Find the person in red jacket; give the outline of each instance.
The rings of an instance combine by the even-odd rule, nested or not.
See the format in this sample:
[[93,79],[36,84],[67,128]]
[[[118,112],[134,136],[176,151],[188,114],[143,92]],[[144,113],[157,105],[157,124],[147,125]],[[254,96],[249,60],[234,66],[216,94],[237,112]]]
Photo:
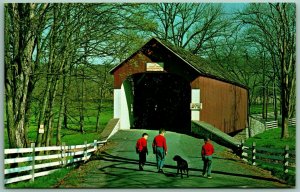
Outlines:
[[143,133],[141,138],[137,140],[136,147],[136,151],[139,155],[139,170],[143,170],[143,168],[146,162],[146,156],[148,153],[147,143],[148,135],[147,133]]
[[203,169],[203,173],[202,176],[204,177],[207,172],[207,178],[213,178],[211,177],[212,161],[212,156],[214,152],[214,147],[211,143],[209,138],[205,138],[205,143],[202,147],[202,151],[201,153],[202,159],[204,163]]
[[153,141],[152,145],[153,149],[153,153],[156,154],[156,159],[158,172],[160,172],[164,173],[163,169],[165,156],[167,155],[167,149],[166,138],[164,137],[165,131],[164,129],[160,129],[159,131],[159,135],[156,136]]

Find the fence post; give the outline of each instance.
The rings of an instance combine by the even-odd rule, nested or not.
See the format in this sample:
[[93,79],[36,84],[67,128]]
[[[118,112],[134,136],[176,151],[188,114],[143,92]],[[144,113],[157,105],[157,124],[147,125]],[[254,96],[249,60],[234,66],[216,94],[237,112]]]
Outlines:
[[33,182],[34,182],[35,172],[35,143],[31,143],[32,153],[32,163],[31,176],[32,176],[30,181]]
[[87,141],[85,141],[84,144],[85,145],[84,150],[84,162],[88,161],[87,160]]
[[288,173],[288,169],[289,161],[288,163],[289,155],[289,146],[287,145],[285,146],[284,159],[284,173]]
[[61,146],[61,162],[63,168],[66,164],[66,145],[64,141]]
[[255,159],[256,161],[256,155],[255,157],[256,152],[256,148],[254,147],[256,147],[256,143],[254,141],[252,144],[252,165],[256,166],[254,165],[256,165]]

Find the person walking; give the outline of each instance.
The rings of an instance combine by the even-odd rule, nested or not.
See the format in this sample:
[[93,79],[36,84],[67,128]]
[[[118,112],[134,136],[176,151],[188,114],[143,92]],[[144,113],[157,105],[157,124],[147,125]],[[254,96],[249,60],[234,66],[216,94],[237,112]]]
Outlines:
[[158,172],[160,172],[164,173],[163,169],[165,157],[167,154],[167,149],[166,138],[164,137],[165,131],[164,129],[160,129],[159,131],[159,135],[156,136],[153,141],[152,145],[153,149],[153,153],[156,154],[156,159]]
[[139,170],[143,170],[143,168],[146,162],[146,155],[148,155],[148,151],[147,144],[148,135],[147,133],[143,133],[141,138],[137,140],[136,145],[136,153],[140,154],[139,155]]
[[205,177],[206,172],[207,174],[207,178],[211,179],[212,178],[211,174],[212,166],[212,156],[214,152],[214,147],[210,141],[210,139],[209,138],[205,138],[205,142],[203,146],[202,147],[202,153],[201,151],[202,159],[204,164],[203,167],[203,171],[202,176]]

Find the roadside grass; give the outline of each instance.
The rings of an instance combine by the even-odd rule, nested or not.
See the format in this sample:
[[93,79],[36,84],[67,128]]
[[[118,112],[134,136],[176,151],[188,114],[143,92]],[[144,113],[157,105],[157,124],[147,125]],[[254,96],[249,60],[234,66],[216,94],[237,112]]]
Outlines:
[[[61,131],[61,138],[62,142],[65,142],[67,146],[68,145],[83,144],[85,140],[89,143],[93,142],[93,140],[99,140],[100,138],[99,139],[100,134],[110,119],[113,118],[113,111],[112,107],[106,109],[102,111],[100,118],[100,127],[98,131],[96,131],[96,115],[92,113],[87,114],[84,120],[84,129],[85,133],[81,133],[79,127],[79,116],[74,117],[74,119],[70,120],[68,123],[68,128],[62,128]],[[28,139],[30,143],[35,142],[37,134],[37,126],[38,128],[37,122],[33,116],[31,119],[31,123],[28,132]],[[57,119],[55,119],[54,122],[52,141],[52,145],[56,145],[56,131]],[[4,132],[4,147],[9,149],[9,145],[7,129],[5,127]]]
[[52,188],[61,180],[65,177],[65,175],[69,173],[72,169],[70,168],[63,168],[49,175],[36,178],[35,178],[34,182],[26,181],[5,185],[5,188]]
[[[88,110],[85,114],[84,125],[84,129],[85,133],[81,133],[79,127],[79,114],[76,114],[76,112],[73,112],[73,118],[68,121],[68,128],[61,128],[61,140],[67,144],[65,145],[73,145],[84,144],[85,140],[86,142],[91,143],[95,140],[100,140],[100,134],[107,124],[110,119],[113,118],[113,110],[112,103],[107,103],[105,109],[101,112],[100,121],[100,127],[98,131],[96,131],[96,120],[97,110]],[[63,168],[49,175],[41,177],[36,178],[34,182],[24,181],[16,183],[5,185],[6,188],[52,188],[67,174],[73,169],[71,168]],[[28,132],[28,138],[29,142],[35,142],[37,134],[37,129],[38,125],[35,117],[32,117],[30,126]],[[9,149],[8,132],[5,124],[4,133],[4,147]],[[54,121],[52,141],[52,145],[56,145],[56,133],[57,117]],[[29,163],[24,163],[19,166],[27,166]],[[9,164],[4,167],[9,169]]]
[[[269,130],[248,139],[245,143],[246,146],[251,146],[254,141],[256,144],[256,146],[263,147],[282,149],[284,149],[286,145],[288,145],[290,150],[296,150],[296,127],[294,126],[290,126],[289,128],[289,132],[290,138],[286,139],[281,139],[281,127],[274,129]],[[282,166],[275,164],[273,166],[269,164],[263,164],[257,164],[264,169],[271,171],[273,175],[279,178],[284,180],[290,185],[295,186],[296,172],[296,170],[290,169],[289,169],[288,173],[284,173],[283,170],[283,166]]]

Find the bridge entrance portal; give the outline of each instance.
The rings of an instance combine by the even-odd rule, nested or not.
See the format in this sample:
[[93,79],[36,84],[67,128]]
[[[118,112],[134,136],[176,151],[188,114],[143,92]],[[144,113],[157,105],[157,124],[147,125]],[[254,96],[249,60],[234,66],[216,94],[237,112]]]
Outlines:
[[186,132],[190,131],[191,115],[190,107],[191,99],[191,88],[189,82],[180,76],[169,73],[141,73],[132,75],[129,79],[131,83],[132,96],[131,113],[131,128],[140,129],[148,129],[157,130],[164,127],[166,130],[180,132]]

